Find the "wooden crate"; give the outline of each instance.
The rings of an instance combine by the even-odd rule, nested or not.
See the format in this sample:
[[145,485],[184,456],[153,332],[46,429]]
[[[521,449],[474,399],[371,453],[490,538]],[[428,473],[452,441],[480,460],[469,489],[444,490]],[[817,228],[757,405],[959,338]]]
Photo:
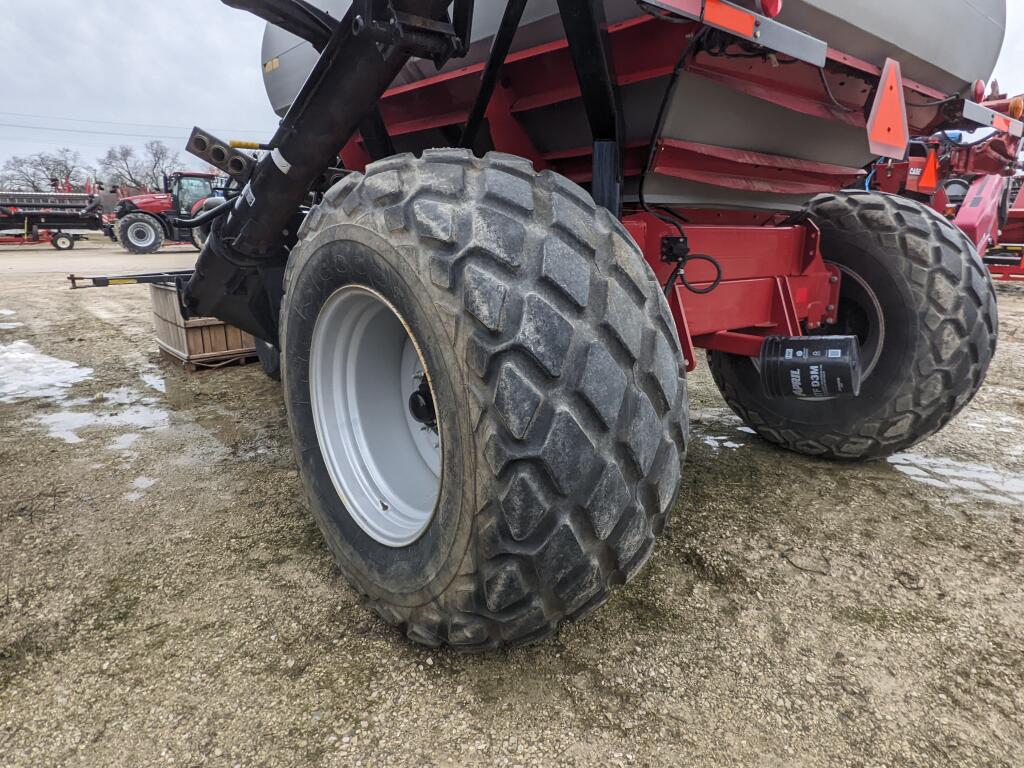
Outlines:
[[193,370],[202,367],[217,367],[234,362],[244,362],[256,356],[255,341],[251,335],[214,318],[193,318],[185,321],[181,315],[177,290],[173,285],[149,284],[157,341],[162,351]]

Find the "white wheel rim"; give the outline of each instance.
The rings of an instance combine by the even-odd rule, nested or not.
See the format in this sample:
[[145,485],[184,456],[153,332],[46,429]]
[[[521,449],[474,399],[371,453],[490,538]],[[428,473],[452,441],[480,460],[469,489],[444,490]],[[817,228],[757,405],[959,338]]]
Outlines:
[[318,441],[332,483],[354,521],[376,542],[392,548],[406,547],[418,540],[431,524],[441,487],[442,445],[440,426],[431,429],[415,419],[408,402],[424,380],[430,388],[430,377],[417,344],[401,314],[379,293],[363,286],[347,286],[336,291],[323,305],[314,328],[309,365],[311,405]]
[[141,247],[147,247],[153,244],[156,239],[156,234],[151,226],[141,222],[133,222],[128,229],[128,239],[135,245]]

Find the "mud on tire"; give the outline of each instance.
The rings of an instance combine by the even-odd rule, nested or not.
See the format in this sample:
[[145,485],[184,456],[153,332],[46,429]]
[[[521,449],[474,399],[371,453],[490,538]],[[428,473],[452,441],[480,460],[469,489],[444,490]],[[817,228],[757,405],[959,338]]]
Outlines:
[[[941,430],[968,404],[980,388],[997,347],[997,312],[995,292],[989,275],[976,250],[959,229],[925,205],[900,197],[872,192],[851,192],[818,196],[809,204],[808,213],[822,231],[822,252],[826,261],[838,265],[843,273],[839,326],[823,330],[860,336],[865,376],[860,397],[823,402],[767,399],[750,358],[710,352],[711,373],[729,406],[764,439],[800,453],[836,459],[870,459],[884,457],[905,449]],[[880,321],[873,334],[857,305],[866,303],[862,286],[868,286],[875,295]]]
[[[537,174],[528,161],[494,152],[482,160],[461,150],[435,150],[383,160],[340,182],[308,216],[289,262],[282,315],[283,379],[297,459],[313,513],[341,569],[379,615],[418,642],[475,651],[527,643],[551,634],[561,621],[582,616],[605,601],[611,589],[633,577],[647,561],[677,497],[688,433],[686,384],[679,345],[660,286],[625,230],[582,189],[550,171]],[[334,290],[354,283],[372,288],[397,308],[414,333],[432,380],[444,445],[440,500],[424,537],[403,549],[382,548],[356,528],[328,478],[311,415],[309,349],[318,310]]]

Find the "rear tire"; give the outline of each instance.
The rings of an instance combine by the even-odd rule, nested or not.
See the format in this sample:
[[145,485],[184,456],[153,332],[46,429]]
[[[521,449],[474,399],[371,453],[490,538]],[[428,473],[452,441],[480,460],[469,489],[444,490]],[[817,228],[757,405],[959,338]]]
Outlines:
[[140,212],[134,212],[126,215],[119,220],[117,232],[121,245],[132,254],[148,254],[158,251],[164,242],[165,236],[162,224],[154,217],[148,214]]
[[941,430],[968,404],[980,388],[997,347],[997,298],[989,275],[974,247],[959,229],[925,205],[904,198],[873,192],[853,192],[819,196],[809,204],[808,213],[822,231],[822,252],[825,260],[838,266],[843,274],[838,323],[821,331],[859,336],[864,377],[860,397],[820,401],[767,399],[751,359],[715,352],[709,354],[712,375],[729,406],[764,439],[800,453],[834,459],[878,459],[900,452]]
[[[687,437],[687,398],[681,353],[661,288],[625,230],[582,189],[549,171],[537,175],[528,161],[494,152],[482,160],[458,149],[389,158],[343,180],[309,213],[289,262],[282,316],[283,379],[297,461],[313,513],[339,566],[376,612],[416,642],[475,651],[528,643],[552,634],[563,620],[581,617],[605,601],[613,588],[635,575],[648,559],[677,495]],[[347,489],[345,471],[373,464],[372,448],[331,472],[336,419],[322,417],[336,397],[323,372],[353,371],[340,385],[358,420],[339,409],[338,419],[367,425],[366,444],[391,428],[395,409],[405,407],[386,379],[368,386],[367,407],[383,409],[372,419],[360,407],[361,374],[394,359],[403,333],[412,340],[429,387],[440,454],[436,504],[421,536],[401,546],[386,545],[370,523],[386,526],[402,511],[389,496],[376,508],[344,505],[337,486]],[[350,325],[366,342],[346,341],[340,328],[333,312],[345,300]],[[390,437],[392,447],[380,472],[393,472],[405,448]],[[379,317],[392,330],[370,334]],[[343,347],[348,366],[330,356]]]

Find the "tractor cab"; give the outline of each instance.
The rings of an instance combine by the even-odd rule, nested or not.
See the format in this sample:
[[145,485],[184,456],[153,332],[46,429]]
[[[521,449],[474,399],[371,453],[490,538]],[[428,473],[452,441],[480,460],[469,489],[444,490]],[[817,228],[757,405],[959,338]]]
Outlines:
[[196,204],[214,195],[215,191],[214,184],[218,176],[212,174],[184,172],[178,172],[164,177],[164,189],[172,198],[172,205],[175,212],[186,216],[190,215]]

